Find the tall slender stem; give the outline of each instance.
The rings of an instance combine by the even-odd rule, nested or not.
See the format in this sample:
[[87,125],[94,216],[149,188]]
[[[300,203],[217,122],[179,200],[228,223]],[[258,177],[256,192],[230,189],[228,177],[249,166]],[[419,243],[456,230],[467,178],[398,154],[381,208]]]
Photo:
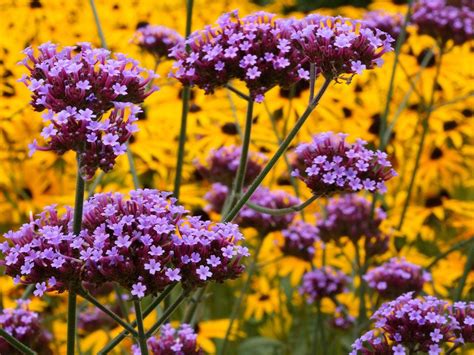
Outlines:
[[140,183],[139,180],[135,166],[133,155],[131,151],[130,147],[127,143],[127,156],[129,163],[129,168],[132,178],[134,189],[138,189],[140,187]]
[[433,110],[432,110],[434,103],[434,98],[441,68],[442,59],[443,55],[443,50],[441,46],[437,63],[429,103],[427,107],[425,107],[425,115],[422,119],[422,133],[420,137],[420,141],[417,150],[415,159],[415,163],[408,187],[407,194],[400,218],[397,228],[399,231],[402,229],[404,221],[410,201],[411,195],[413,190],[414,184],[419,167],[420,161],[429,127],[429,119]]
[[206,289],[205,287],[201,287],[193,296],[190,300],[190,304],[186,310],[182,320],[182,323],[192,324],[195,312],[203,297]]
[[309,98],[309,103],[311,103],[314,98],[315,89],[316,77],[316,68],[315,63],[310,63],[310,79]]
[[[147,306],[143,313],[143,318],[145,318],[152,313],[155,308],[167,297],[176,285],[177,284],[172,284],[165,289],[154,301]],[[108,353],[123,340],[126,338],[129,333],[125,330],[126,331],[121,332],[118,336],[111,340],[102,350],[97,353],[100,355]],[[137,324],[136,320],[131,323],[131,326],[135,327]]]
[[4,339],[17,350],[23,354],[30,355],[35,355],[38,353],[33,350],[19,341],[14,337],[4,330],[4,329],[0,328],[0,336]]
[[107,45],[100,21],[94,0],[89,0],[92,11],[94,16],[94,20],[96,24],[97,30],[100,40],[102,47],[107,48]]
[[147,338],[145,334],[143,322],[143,318],[140,301],[137,299],[135,299],[134,302],[135,311],[136,315],[136,319],[138,331],[138,339],[140,350],[142,355],[148,355],[147,340]]
[[260,173],[242,197],[237,201],[235,205],[223,220],[225,222],[229,222],[237,215],[240,210],[249,199],[261,183],[271,170],[278,160],[286,150],[307,119],[316,107],[324,93],[331,83],[332,79],[326,79],[318,93],[302,115],[298,120],[293,128],[288,135],[282,142],[274,155]]
[[359,285],[359,322],[365,321],[367,318],[367,309],[365,299],[365,281],[363,278],[365,271],[365,263],[362,262],[358,243],[354,243],[355,253],[357,268],[358,275],[360,284]]
[[255,250],[253,259],[249,267],[246,281],[243,286],[240,293],[238,300],[234,304],[230,318],[229,324],[226,331],[223,344],[219,352],[220,355],[226,354],[226,350],[234,321],[238,317],[242,303],[250,287],[251,279],[257,268],[258,261],[258,257],[263,243],[264,237],[258,236],[259,240],[257,246]]
[[[82,221],[83,207],[84,201],[85,183],[80,173],[80,164],[81,166],[79,155],[77,158],[77,173],[75,197],[75,203],[73,219],[73,232],[76,236],[80,234]],[[70,288],[68,296],[68,308],[67,331],[67,355],[73,355],[75,352],[76,326],[76,312],[77,300],[76,293],[73,288]]]
[[244,134],[243,138],[242,145],[240,160],[235,181],[235,185],[234,192],[238,195],[242,191],[245,179],[250,142],[252,124],[253,112],[253,108],[254,104],[253,100],[248,101],[246,117]]
[[[182,93],[182,107],[180,128],[178,148],[176,168],[175,178],[174,185],[174,195],[176,199],[179,199],[182,176],[182,172],[185,152],[185,148],[187,125],[187,118],[189,111],[189,104],[191,93],[189,86],[184,86]],[[191,34],[193,3],[193,0],[186,0],[186,20],[185,39]],[[189,50],[189,46],[186,46],[186,50]]]

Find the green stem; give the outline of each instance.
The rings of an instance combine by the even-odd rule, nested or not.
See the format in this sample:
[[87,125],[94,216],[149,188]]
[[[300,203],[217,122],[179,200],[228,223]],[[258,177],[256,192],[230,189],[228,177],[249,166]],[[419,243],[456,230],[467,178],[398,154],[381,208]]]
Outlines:
[[253,109],[254,103],[251,99],[250,101],[248,101],[246,117],[245,124],[244,136],[243,137],[241,153],[239,165],[237,172],[236,178],[234,184],[235,184],[234,191],[238,196],[242,190],[244,185],[247,166],[248,157],[250,142],[253,114]]
[[459,301],[461,299],[463,290],[469,273],[471,271],[474,264],[474,243],[470,248],[467,260],[465,264],[463,273],[459,282],[458,286],[455,291],[454,298],[455,301]]
[[129,169],[132,176],[132,178],[134,189],[138,189],[140,186],[139,180],[135,166],[133,155],[130,148],[128,144],[127,145],[127,156],[129,163]]
[[254,210],[262,213],[271,215],[276,216],[281,216],[290,213],[298,212],[303,210],[313,202],[319,198],[318,194],[313,196],[301,204],[293,206],[286,208],[276,209],[268,208],[261,206],[255,204],[248,201],[246,203],[247,206]]
[[264,237],[258,236],[259,240],[256,248],[254,254],[253,259],[249,267],[246,281],[243,286],[240,293],[238,300],[234,304],[230,318],[229,324],[227,328],[222,347],[219,352],[219,355],[227,354],[226,349],[229,341],[229,337],[232,330],[233,323],[237,318],[239,314],[241,306],[246,295],[250,287],[251,279],[257,268],[258,258],[261,248],[263,244]]
[[365,301],[365,282],[363,278],[365,271],[365,264],[362,263],[361,258],[359,247],[357,243],[354,243],[356,261],[357,265],[357,269],[360,283],[359,288],[359,322],[365,321],[367,317],[367,309]]
[[289,146],[292,141],[310,115],[316,107],[324,93],[330,85],[331,79],[326,79],[318,93],[312,102],[308,106],[307,108],[288,135],[280,145],[278,149],[273,156],[254,181],[242,197],[238,200],[233,208],[223,220],[225,222],[229,222],[234,218],[249,199],[273,167]]
[[38,353],[36,352],[30,348],[19,341],[14,337],[5,331],[4,329],[0,328],[0,337],[1,337],[5,340],[17,350],[23,354],[32,355],[34,355]]
[[187,291],[183,291],[179,297],[175,300],[175,302],[168,307],[160,318],[145,334],[147,338],[151,337],[161,326],[162,325],[167,322],[170,317],[176,310],[186,298],[188,296],[188,292]]
[[315,90],[316,74],[316,68],[315,63],[310,63],[310,79],[309,98],[309,103],[313,102]]
[[[176,285],[177,284],[172,284],[165,289],[143,312],[143,318],[145,319],[148,315],[152,313],[155,308],[168,296]],[[100,351],[97,353],[100,355],[109,353],[113,348],[126,338],[129,332],[125,330],[122,332],[110,342]],[[138,324],[134,320],[130,325],[134,327]]]
[[[182,107],[180,128],[178,148],[177,158],[175,179],[174,184],[174,195],[176,199],[179,199],[182,176],[182,172],[185,152],[185,148],[187,125],[187,118],[189,111],[189,103],[191,94],[191,90],[189,86],[184,86],[182,94]],[[191,30],[192,22],[193,0],[186,0],[186,21],[185,38],[189,37]],[[187,44],[186,48],[187,52],[189,50],[189,46]]]
[[102,171],[101,171],[90,185],[87,191],[87,195],[88,197],[92,196],[105,175],[106,174]]
[[98,34],[101,42],[101,46],[104,48],[107,48],[107,46],[105,38],[100,21],[94,0],[90,0],[90,5],[93,13],[94,19],[97,29]]
[[83,290],[82,292],[79,292],[80,297],[81,296],[99,309],[110,317],[120,325],[124,328],[126,329],[135,336],[137,335],[137,332],[132,328],[130,324],[129,324],[123,320],[115,313],[102,304],[94,297],[87,292],[88,291]]
[[[73,231],[74,235],[79,236],[81,229],[84,200],[85,183],[80,173],[80,167],[81,165],[79,155],[77,158],[77,173],[75,197],[75,203],[73,219]],[[67,355],[73,355],[75,352],[76,326],[76,306],[77,302],[75,289],[71,288],[68,295],[68,307],[67,330]]]
[[243,93],[229,84],[225,85],[225,87],[229,90],[234,93],[241,98],[247,101],[252,101],[252,99],[247,95]]
[[140,300],[136,299],[134,301],[135,312],[136,314],[136,319],[138,331],[138,339],[140,350],[142,355],[148,355],[147,340],[147,338],[145,334],[143,322],[143,315],[142,313]]
[[438,58],[431,94],[428,106],[426,109],[425,117],[422,120],[422,132],[416,154],[414,168],[410,180],[405,201],[403,207],[399,223],[398,222],[397,230],[401,231],[405,218],[409,204],[420,162],[426,138],[429,128],[429,119],[431,115],[434,102],[434,98],[439,75],[440,73],[442,58],[443,54],[443,50],[440,46],[439,60]]
[[[287,171],[289,176],[290,182],[292,184],[295,194],[295,196],[299,198],[300,196],[299,187],[298,189],[298,184],[295,178],[291,175],[292,169],[290,162],[287,155],[285,153],[283,156],[285,163],[287,167]],[[264,105],[271,122],[272,126],[272,128],[277,139],[278,144],[279,146],[282,142],[282,141],[279,134],[276,122],[274,115],[271,113],[265,101]],[[304,222],[305,218],[305,215],[303,210],[301,210],[301,218]]]
[[25,300],[29,298],[34,291],[35,287],[35,285],[33,284],[29,284],[25,289],[21,297],[21,300]]

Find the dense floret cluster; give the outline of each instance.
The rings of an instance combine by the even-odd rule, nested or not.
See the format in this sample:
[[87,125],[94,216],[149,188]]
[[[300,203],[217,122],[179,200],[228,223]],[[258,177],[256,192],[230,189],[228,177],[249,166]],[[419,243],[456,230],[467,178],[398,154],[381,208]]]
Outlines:
[[367,143],[359,138],[353,145],[346,141],[347,134],[326,132],[313,136],[313,142],[300,144],[295,150],[297,155],[294,169],[292,175],[300,179],[317,195],[324,195],[336,192],[355,192],[361,190],[384,193],[386,189],[385,182],[395,176],[396,174],[387,158],[387,154],[383,152],[370,150],[365,147]]

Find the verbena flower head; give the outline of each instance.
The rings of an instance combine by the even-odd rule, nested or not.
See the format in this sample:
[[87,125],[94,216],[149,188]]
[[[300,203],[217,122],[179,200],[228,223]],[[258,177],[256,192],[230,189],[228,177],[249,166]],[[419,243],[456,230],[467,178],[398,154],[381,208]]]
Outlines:
[[324,16],[313,14],[306,17],[295,26],[296,30],[292,37],[300,46],[305,60],[315,64],[317,72],[327,78],[336,80],[340,78],[348,80],[354,75],[383,64],[382,56],[393,49],[391,45],[393,38],[388,34],[376,28],[372,28],[363,22],[341,17]]
[[[169,324],[163,325],[160,330],[160,336],[147,339],[147,343],[150,353],[153,355],[169,355],[173,354],[198,355],[204,354],[204,352],[197,344],[197,335],[194,330],[189,324],[183,323],[176,330]],[[141,355],[140,348],[136,345],[132,345],[132,355]]]
[[91,109],[79,110],[71,107],[55,115],[51,112],[45,113],[44,118],[50,124],[43,129],[41,134],[45,141],[45,145],[40,145],[36,140],[29,146],[31,155],[36,151],[52,151],[60,155],[70,151],[76,152],[79,158],[80,169],[82,177],[87,180],[91,179],[99,168],[105,172],[110,171],[115,164],[116,158],[126,152],[128,140],[138,129],[134,122],[138,120],[137,115],[142,111],[138,106],[126,103],[116,103],[107,119],[99,121]]
[[[234,220],[236,224],[243,228],[252,227],[256,229],[262,237],[271,232],[286,229],[292,222],[297,213],[289,213],[284,215],[278,216],[262,213],[254,210],[248,206],[244,206]],[[272,209],[280,209],[298,205],[301,202],[297,198],[281,190],[270,190],[264,187],[259,187],[252,195],[249,201],[259,206]],[[229,188],[221,184],[217,183],[212,185],[211,189],[204,197],[210,203],[206,206],[206,210],[221,213],[225,201],[229,192]]]
[[300,80],[299,69],[301,69],[301,53],[293,49],[290,43],[293,29],[287,20],[276,19],[274,14],[263,12],[256,12],[241,19],[235,11],[223,15],[217,20],[218,25],[214,27],[209,26],[202,30],[194,32],[185,42],[189,47],[188,53],[182,48],[176,47],[173,54],[176,59],[174,77],[186,85],[195,85],[209,93],[235,79],[243,81],[249,89],[251,97],[257,101],[262,101],[264,93],[276,85],[286,87]]
[[306,261],[312,261],[315,253],[315,244],[319,239],[319,233],[318,228],[311,224],[302,221],[298,221],[282,231],[284,242],[280,248],[284,255],[288,255],[296,257]]
[[304,274],[301,286],[299,292],[306,297],[308,303],[313,303],[324,298],[330,298],[347,291],[346,286],[350,280],[344,273],[329,266],[327,266],[310,271]]
[[407,292],[412,291],[418,293],[422,290],[425,283],[431,280],[431,276],[428,272],[423,270],[420,266],[409,262],[404,259],[392,258],[390,261],[375,268],[367,272],[363,279],[368,283],[368,285],[383,297],[391,299]]
[[372,203],[368,200],[355,194],[348,194],[342,197],[329,199],[324,218],[319,218],[317,224],[320,238],[325,242],[334,242],[339,243],[343,237],[348,237],[353,243],[357,243],[360,239],[364,238],[364,245],[367,256],[382,254],[388,249],[389,236],[383,233],[380,229],[380,224],[385,220],[386,216],[385,212],[379,208],[375,208],[372,214]]
[[398,13],[389,13],[379,10],[374,11],[370,11],[364,14],[363,20],[366,25],[372,28],[376,28],[388,34],[396,41],[400,34],[404,23],[404,18],[402,14]]
[[457,324],[450,319],[448,303],[428,295],[423,299],[412,298],[414,293],[410,292],[400,296],[394,300],[383,304],[374,314],[371,318],[375,323],[376,329],[366,333],[352,344],[352,355],[380,353],[386,354],[391,353],[399,355],[413,353],[417,351],[432,354],[440,354],[443,347],[447,342],[458,342],[456,335]]
[[347,134],[327,132],[315,135],[312,142],[300,144],[296,149],[296,167],[291,174],[300,179],[317,195],[330,194],[336,192],[354,192],[362,190],[383,193],[387,190],[384,182],[397,175],[396,174],[387,158],[387,154],[383,152],[370,150],[365,147],[367,143],[359,138],[354,144],[346,142]]
[[83,270],[83,279],[93,285],[99,285],[107,281],[115,281],[129,291],[135,296],[142,297],[146,294],[155,293],[163,290],[166,286],[178,280],[180,272],[170,265],[173,251],[172,237],[176,232],[176,224],[186,211],[183,207],[176,204],[176,199],[172,198],[170,193],[145,189],[130,192],[130,198],[126,199],[122,194],[114,193],[95,194],[85,205],[83,217],[84,243],[90,244],[90,248],[83,248],[80,259],[85,263]]
[[36,218],[25,224],[17,231],[11,231],[5,234],[6,241],[0,245],[3,257],[0,262],[5,268],[5,273],[13,278],[17,282],[25,284],[36,284],[35,296],[42,296],[44,292],[55,290],[61,292],[78,286],[80,282],[80,271],[83,264],[79,258],[80,251],[83,247],[80,237],[76,237],[73,233],[72,224],[72,210],[68,208],[64,214],[60,215],[54,206],[48,206]]
[[[155,88],[147,90],[147,84],[156,76],[153,72],[141,68],[136,60],[129,58],[122,54],[116,54],[115,58],[111,58],[111,52],[103,48],[95,49],[88,43],[79,43],[75,46],[65,47],[60,51],[56,44],[48,42],[38,46],[39,54],[35,56],[34,50],[30,47],[24,50],[26,57],[21,63],[30,71],[29,75],[23,77],[20,81],[24,82],[32,93],[32,105],[36,111],[42,111],[46,109],[56,113],[72,108],[78,110],[91,110],[98,120],[106,112],[114,107],[114,102],[141,104],[145,98],[153,92]],[[146,79],[142,77],[143,72],[149,73]]]
[[172,262],[175,268],[180,271],[181,285],[186,289],[191,289],[202,286],[211,281],[219,282],[223,282],[228,279],[235,279],[244,271],[244,267],[241,262],[242,257],[250,256],[246,247],[236,245],[243,237],[236,224],[213,223],[209,221],[201,221],[199,217],[189,217],[180,222],[178,226],[178,234],[173,237],[173,253]]
[[[215,149],[211,151],[204,166],[198,162],[195,163],[197,170],[203,177],[212,182],[216,182],[231,186],[233,181],[234,180],[239,166],[241,154],[241,147],[231,146],[225,146],[218,149]],[[249,152],[244,180],[244,184],[247,185],[251,183],[259,174],[267,160],[267,157],[263,154],[255,152]]]
[[474,343],[474,302],[464,302],[460,301],[453,304],[451,308],[451,322],[457,323],[458,327],[455,332],[456,334],[457,341],[461,343]]
[[474,31],[474,5],[472,1],[468,0],[419,0],[415,3],[412,18],[413,23],[417,25],[419,33],[428,35],[445,44],[451,39],[455,45],[460,45],[468,41],[473,39]]
[[[26,301],[21,301],[20,307],[13,309],[9,308],[3,309],[0,315],[0,327],[9,334],[28,347],[40,354],[52,354],[52,352],[49,345],[52,339],[51,334],[41,325],[38,313],[28,310]],[[2,337],[0,336],[0,354],[17,355],[24,354],[17,350]]]
[[173,47],[184,48],[184,38],[179,33],[172,29],[165,26],[153,25],[148,24],[148,25],[138,28],[134,36],[133,42],[146,51],[155,56],[157,60],[171,59],[170,55],[170,51]]
[[243,269],[239,262],[242,255],[247,255],[245,249],[233,244],[243,238],[235,224],[213,224],[209,222],[201,222],[197,217],[181,218],[186,212],[182,206],[176,204],[176,199],[171,197],[171,193],[145,189],[132,191],[128,200],[120,194],[96,194],[84,206],[83,226],[84,230],[84,243],[90,246],[82,250],[80,258],[85,263],[82,274],[83,280],[93,285],[99,285],[107,281],[115,281],[131,292],[133,296],[141,298],[146,295],[159,292],[172,283],[181,282],[185,288],[196,287],[210,281],[221,281],[239,276]]

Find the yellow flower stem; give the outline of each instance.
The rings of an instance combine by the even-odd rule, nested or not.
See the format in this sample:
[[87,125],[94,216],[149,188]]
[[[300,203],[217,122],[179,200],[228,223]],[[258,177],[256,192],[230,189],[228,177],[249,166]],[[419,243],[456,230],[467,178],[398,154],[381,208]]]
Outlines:
[[316,96],[299,119],[293,128],[280,145],[278,149],[270,160],[240,199],[236,203],[229,213],[224,217],[223,221],[226,222],[232,221],[234,218],[249,199],[283,154],[289,146],[294,138],[310,115],[315,109],[324,93],[327,89],[332,80],[333,79],[327,78]]
[[448,255],[457,250],[461,249],[471,243],[474,242],[474,236],[470,238],[462,241],[456,244],[446,251],[437,256],[425,269],[429,272],[439,261],[443,259]]
[[264,236],[258,235],[258,243],[255,250],[253,254],[253,258],[250,265],[248,269],[246,282],[245,282],[240,291],[239,297],[235,303],[234,303],[229,322],[223,342],[222,346],[219,351],[219,355],[227,354],[226,351],[228,344],[230,335],[234,321],[239,317],[240,309],[245,297],[249,290],[252,278],[257,268],[258,262],[258,257],[262,247],[264,239]]

